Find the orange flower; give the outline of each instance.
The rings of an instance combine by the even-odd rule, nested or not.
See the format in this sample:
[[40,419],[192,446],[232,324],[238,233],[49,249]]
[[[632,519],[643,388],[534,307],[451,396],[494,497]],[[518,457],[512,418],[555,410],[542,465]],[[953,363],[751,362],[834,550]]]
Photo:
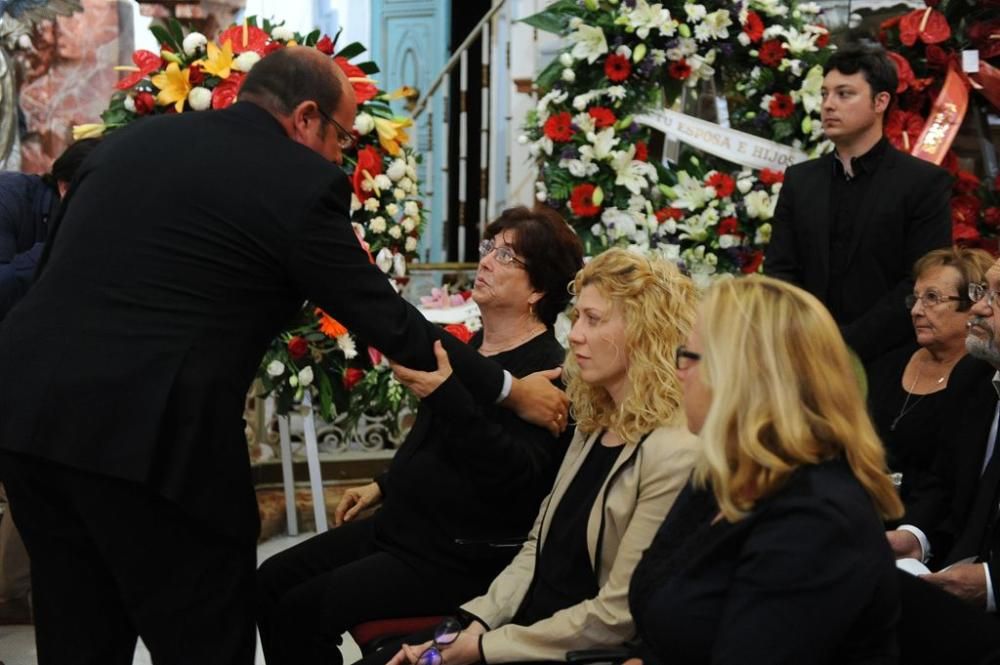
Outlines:
[[319,326],[322,333],[331,338],[336,338],[348,333],[347,329],[335,319],[331,317],[320,308],[316,308],[315,313],[319,318]]

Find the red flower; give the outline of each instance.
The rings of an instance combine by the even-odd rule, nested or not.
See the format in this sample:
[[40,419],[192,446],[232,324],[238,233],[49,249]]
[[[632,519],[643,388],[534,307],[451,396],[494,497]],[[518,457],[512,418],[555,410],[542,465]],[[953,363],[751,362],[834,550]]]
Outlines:
[[769,105],[769,112],[775,118],[781,119],[789,117],[794,113],[795,107],[794,101],[789,95],[782,93],[775,93]]
[[884,44],[886,44],[888,40],[888,30],[898,25],[903,15],[897,15],[885,20],[879,25],[879,40]]
[[719,223],[718,228],[718,234],[733,235],[739,233],[739,223],[737,218],[733,216],[722,219]]
[[912,11],[902,17],[899,24],[900,32],[900,41],[907,46],[913,46],[918,38],[926,44],[934,44],[946,41],[951,35],[951,30],[947,20],[942,13],[929,7]]
[[155,97],[149,92],[140,92],[135,96],[134,101],[135,108],[138,115],[145,115],[151,113],[155,107]]
[[359,200],[363,202],[374,194],[370,191],[366,192],[362,187],[362,183],[369,177],[373,178],[382,173],[383,160],[378,150],[373,146],[367,146],[358,150],[357,162],[352,177],[352,182],[355,194]]
[[686,59],[680,59],[682,60],[672,62],[668,68],[668,74],[673,78],[679,80],[686,80],[691,75],[691,68],[686,61]]
[[953,177],[957,177],[959,170],[957,157],[953,151],[949,150],[946,154],[941,166],[947,170]]
[[336,57],[335,61],[347,76],[350,81],[356,97],[357,104],[360,105],[374,98],[378,93],[377,86],[371,83],[364,71],[355,65],[351,64],[348,60],[342,57]]
[[928,66],[937,69],[946,69],[952,57],[950,52],[935,44],[926,45],[925,54]]
[[981,60],[989,60],[1000,55],[1000,39],[996,39],[996,35],[1000,33],[1000,17],[988,20],[984,19],[973,22],[967,30],[967,36],[972,42],[973,46],[979,50],[979,56]]
[[614,82],[621,82],[628,78],[631,73],[631,64],[627,57],[617,54],[610,54],[605,61],[604,70],[607,78]]
[[782,43],[777,39],[773,39],[764,42],[759,51],[759,59],[765,65],[771,67],[777,67],[781,62],[787,53],[786,49]]
[[723,198],[728,197],[733,193],[735,186],[735,182],[732,177],[727,174],[720,172],[716,172],[706,179],[706,185],[714,188],[718,198]]
[[977,190],[980,184],[980,179],[973,173],[966,171],[959,171],[953,186],[954,192],[961,194],[969,194]]
[[270,37],[263,29],[248,25],[233,25],[219,35],[216,41],[221,46],[230,40],[233,53],[238,54],[248,51],[253,51],[262,56],[267,53],[267,47]]
[[747,256],[741,268],[741,272],[745,274],[750,274],[757,273],[764,260],[764,252],[756,250]]
[[971,225],[958,223],[953,225],[952,230],[953,242],[958,245],[963,246],[975,246],[977,242],[981,237],[979,232],[976,227]]
[[593,196],[596,188],[593,184],[585,183],[576,186],[573,190],[571,196],[570,207],[573,213],[579,217],[591,217],[596,215],[600,212],[601,208],[593,202]]
[[981,204],[980,200],[974,196],[965,194],[956,196],[951,199],[951,205],[952,221],[954,225],[965,224],[974,226],[977,222]]
[[918,113],[893,108],[890,112],[885,124],[885,133],[890,143],[898,149],[908,153],[914,144],[915,145],[923,129],[925,121]]
[[747,19],[746,23],[743,27],[743,31],[750,39],[752,43],[756,43],[762,39],[765,26],[760,16],[755,11],[751,10],[747,12]]
[[115,88],[119,90],[125,90],[130,88],[147,76],[161,68],[161,56],[146,50],[138,50],[133,53],[132,60],[138,70],[130,73],[124,78],[120,80],[115,84]]
[[308,342],[302,336],[293,336],[287,343],[288,352],[292,359],[299,360],[307,355],[309,348]]
[[596,128],[604,128],[615,124],[617,119],[612,110],[605,107],[598,106],[588,110],[588,113],[595,122]]
[[464,343],[468,343],[471,338],[472,338],[473,334],[464,324],[451,324],[444,326],[444,330],[452,335]]
[[672,207],[666,207],[658,210],[654,213],[657,220],[661,225],[668,220],[673,220],[678,221],[683,219],[685,215],[684,210]]
[[783,182],[784,176],[784,171],[772,170],[765,168],[759,174],[759,181],[765,185],[770,186],[776,183]]
[[648,161],[648,149],[647,144],[643,141],[637,141],[635,145],[636,149],[635,156],[634,155],[635,160],[644,162]]
[[903,93],[911,84],[916,79],[912,68],[908,60],[899,54],[892,51],[887,51],[886,53],[892,61],[896,68],[897,72],[898,83],[896,93]]
[[545,123],[543,129],[545,135],[553,141],[562,142],[566,142],[571,140],[574,133],[571,116],[568,112],[560,112],[549,117]]
[[192,86],[199,86],[204,82],[205,78],[200,65],[192,64],[189,69],[189,80]]
[[221,81],[212,91],[212,108],[216,110],[227,108],[235,102],[246,74],[233,71],[228,78]]
[[345,389],[349,391],[364,378],[365,372],[358,368],[347,368],[344,373],[342,383]]
[[315,46],[316,49],[327,55],[332,55],[334,51],[334,43],[328,35],[323,35],[318,41]]
[[[828,30],[818,35],[815,41],[815,45],[819,48],[824,48],[828,46],[830,39],[830,34]],[[826,28],[822,25],[817,23],[817,27]]]
[[994,228],[1000,227],[1000,207],[996,206],[992,206],[983,211],[983,223],[988,226]]

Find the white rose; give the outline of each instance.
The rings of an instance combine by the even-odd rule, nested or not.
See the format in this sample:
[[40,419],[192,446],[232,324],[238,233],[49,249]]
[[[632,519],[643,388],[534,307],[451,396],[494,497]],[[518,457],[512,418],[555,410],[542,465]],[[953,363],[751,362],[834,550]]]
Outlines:
[[387,226],[386,220],[381,216],[377,216],[370,221],[368,226],[371,232],[378,234],[385,233]]
[[417,247],[417,239],[412,236],[408,236],[405,242],[405,250],[409,252],[415,251]]
[[285,370],[284,364],[279,360],[275,359],[270,362],[267,366],[266,371],[269,376],[273,378],[277,377],[283,374]]
[[396,200],[400,201],[406,198],[406,192],[398,187],[393,190],[393,195]]
[[212,92],[203,86],[198,86],[191,89],[188,95],[188,102],[192,109],[196,111],[202,111],[207,109],[211,106],[212,96]]
[[398,186],[400,188],[407,192],[411,191],[415,191],[416,186],[413,180],[407,177],[405,177],[399,181]]
[[314,375],[313,370],[311,366],[308,366],[299,371],[298,376],[298,381],[300,386],[304,387],[308,387],[312,383],[314,379]]
[[737,180],[736,186],[740,193],[745,195],[752,189],[753,185],[753,180],[748,178],[746,179],[741,179]]
[[393,184],[391,180],[386,174],[380,174],[375,176],[374,180],[375,182],[375,186],[380,190],[387,190],[393,187]]
[[561,78],[565,81],[571,83],[575,81],[576,77],[574,70],[569,68],[562,69]]
[[419,205],[414,201],[407,201],[404,205],[403,210],[405,216],[412,217],[419,217]]
[[386,207],[386,213],[392,217],[396,217],[399,212],[399,206],[394,203],[389,203]]
[[401,220],[401,225],[406,233],[412,233],[415,227],[415,223],[413,219],[409,217],[404,217],[402,221]]
[[271,37],[276,40],[287,41],[294,39],[294,30],[282,25],[273,28],[271,32]]
[[363,205],[364,209],[369,212],[374,212],[379,211],[380,203],[378,199],[374,197],[370,197],[365,200]]
[[386,175],[394,182],[401,180],[406,174],[407,166],[404,160],[396,159],[391,163],[386,172]]
[[238,56],[234,61],[232,66],[235,70],[243,72],[249,72],[252,67],[260,60],[260,55],[253,51],[245,51]]
[[388,235],[395,239],[399,239],[402,235],[401,228],[397,225],[393,225],[388,230]]
[[126,110],[133,113],[137,110],[136,109],[134,99],[131,95],[125,97],[123,104]]
[[208,42],[207,38],[204,34],[197,32],[190,32],[184,39],[182,44],[184,52],[190,56],[196,56],[200,51],[204,50]]
[[371,132],[375,126],[373,117],[369,114],[365,112],[359,112],[356,116],[354,128],[360,135],[365,135]]

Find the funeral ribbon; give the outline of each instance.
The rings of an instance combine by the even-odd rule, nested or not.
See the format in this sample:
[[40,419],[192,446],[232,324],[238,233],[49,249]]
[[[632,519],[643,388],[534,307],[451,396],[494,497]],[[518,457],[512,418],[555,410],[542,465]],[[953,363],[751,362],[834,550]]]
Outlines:
[[940,165],[956,136],[967,110],[969,93],[967,84],[953,67],[948,72],[944,85],[935,101],[930,114],[922,131],[911,151],[912,155],[933,163]]

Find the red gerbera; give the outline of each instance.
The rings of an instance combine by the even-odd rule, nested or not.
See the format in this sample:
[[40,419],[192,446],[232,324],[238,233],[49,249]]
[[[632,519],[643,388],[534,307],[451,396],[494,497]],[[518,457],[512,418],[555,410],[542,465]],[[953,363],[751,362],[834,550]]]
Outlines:
[[737,217],[731,216],[721,220],[718,225],[718,233],[721,235],[736,235],[739,231],[739,223]]
[[606,75],[612,82],[621,82],[628,78],[631,73],[631,64],[628,58],[618,54],[611,54],[606,58],[604,69]]
[[794,113],[795,107],[794,102],[790,95],[782,93],[775,93],[772,98],[768,110],[772,117],[781,119],[789,117]]
[[600,206],[594,203],[593,198],[596,188],[593,184],[585,183],[576,186],[573,190],[571,196],[570,207],[573,213],[579,217],[591,217],[597,215],[600,211]]
[[761,170],[759,177],[760,182],[768,186],[770,186],[776,183],[783,182],[784,176],[783,171],[771,170],[766,168]]
[[553,141],[562,142],[566,142],[572,139],[574,132],[572,125],[572,118],[568,112],[560,112],[549,117],[545,123],[543,129],[545,135]]
[[727,174],[720,172],[716,172],[706,179],[706,185],[714,188],[716,193],[717,197],[722,198],[729,197],[733,192],[735,187],[735,183],[732,177]]
[[648,149],[647,144],[643,141],[637,141],[635,145],[636,150],[634,156],[635,160],[644,162],[648,161]]
[[752,43],[756,43],[762,39],[765,26],[760,16],[754,11],[750,10],[747,14],[747,18],[746,23],[743,27],[743,31],[750,39]]
[[606,107],[601,107],[599,106],[589,109],[588,114],[594,119],[596,128],[604,128],[612,125],[618,120],[612,111]]
[[685,215],[684,210],[672,207],[666,207],[658,210],[654,213],[657,220],[661,225],[668,220],[673,220],[678,221],[683,219]]
[[342,57],[336,57],[335,61],[346,75],[351,83],[353,89],[355,93],[356,99],[358,105],[362,104],[374,98],[378,93],[378,89],[369,79],[366,73],[355,65],[351,64],[348,60]]
[[830,37],[829,31],[821,24],[817,24],[817,27],[823,28],[826,31],[818,35],[816,39],[815,44],[818,48],[823,48],[827,47],[829,43]]
[[685,80],[691,75],[691,68],[686,61],[686,59],[680,59],[682,60],[672,62],[668,68],[668,74],[673,78],[679,80]]
[[759,51],[759,59],[765,66],[776,67],[781,64],[782,59],[786,56],[787,51],[783,44],[777,38],[763,42]]
[[238,54],[248,51],[254,51],[263,57],[267,52],[266,46],[270,40],[268,33],[261,29],[250,25],[235,25],[218,35],[217,42],[220,46],[230,40],[233,53]]
[[124,78],[120,80],[115,84],[115,88],[119,90],[125,90],[130,88],[150,74],[161,68],[161,56],[146,50],[138,50],[133,53],[132,58],[133,62],[138,69],[130,73]]
[[227,108],[235,102],[246,74],[239,72],[233,71],[228,78],[221,81],[212,91],[212,108],[216,110]]

